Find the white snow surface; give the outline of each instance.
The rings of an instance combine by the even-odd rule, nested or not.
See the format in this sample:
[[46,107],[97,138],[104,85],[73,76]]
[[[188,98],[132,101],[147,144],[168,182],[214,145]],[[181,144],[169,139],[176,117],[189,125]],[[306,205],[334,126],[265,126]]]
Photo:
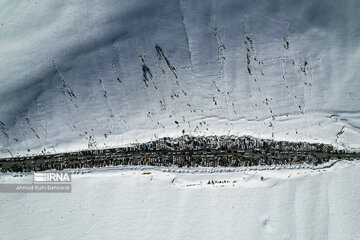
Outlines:
[[[360,239],[360,231],[358,225],[360,218],[360,181],[359,177],[360,161],[343,161],[336,162],[329,167],[322,167],[315,169],[297,166],[292,169],[285,167],[252,168],[220,169],[203,168],[189,169],[144,168],[118,167],[114,168],[81,170],[72,175],[72,193],[55,194],[35,193],[30,194],[10,193],[0,195],[0,239],[12,240],[25,239],[179,239],[332,239],[344,239],[351,240]],[[9,174],[0,174],[0,183],[26,183],[32,180],[32,176],[14,177]],[[144,176],[144,172],[152,173]],[[207,183],[214,180],[214,184]]]
[[[179,136],[183,132],[194,135],[249,135],[280,140],[303,141],[332,143],[342,148],[360,149],[360,85],[358,69],[360,65],[360,0],[332,1],[322,0],[304,1],[264,0],[202,1],[182,0],[74,1],[21,1],[3,0],[0,4],[0,155],[4,156],[72,151],[83,149],[121,146],[131,143],[151,140],[165,136]],[[148,87],[143,82],[143,63],[152,74],[147,73]],[[165,54],[159,57],[155,48],[157,43]],[[249,48],[250,75],[247,69],[247,48]],[[164,56],[172,67],[168,66]]]

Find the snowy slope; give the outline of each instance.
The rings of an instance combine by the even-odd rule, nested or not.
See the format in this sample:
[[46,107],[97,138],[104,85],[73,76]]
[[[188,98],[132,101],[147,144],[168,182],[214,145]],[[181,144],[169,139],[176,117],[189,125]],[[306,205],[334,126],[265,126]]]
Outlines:
[[[201,172],[207,169],[182,170],[180,174],[173,169],[169,172],[150,169],[144,170],[108,170],[98,169],[94,172],[72,176],[72,194],[16,194],[12,193],[0,195],[0,239],[122,239],[277,239],[326,239],[333,240],[344,239],[351,240],[360,239],[360,231],[358,225],[360,218],[360,181],[358,175],[360,168],[360,161],[350,162],[342,161],[329,168],[315,170],[305,169],[249,170],[239,168],[240,172]],[[5,182],[27,183],[32,181],[32,176],[14,178],[2,173],[0,181]],[[207,181],[222,182],[208,185]],[[151,175],[142,175],[144,171],[151,172]],[[264,181],[260,181],[260,176],[264,176]]]
[[4,156],[84,149],[117,146],[164,136],[179,136],[184,129],[186,133],[196,135],[231,134],[291,140],[303,140],[336,144],[340,147],[360,148],[360,116],[359,101],[360,83],[357,68],[360,64],[360,35],[359,16],[360,2],[355,0],[341,1],[316,0],[312,1],[193,1],[189,0],[169,1],[154,0],[150,1],[9,1],[0,2],[0,70],[0,155]]

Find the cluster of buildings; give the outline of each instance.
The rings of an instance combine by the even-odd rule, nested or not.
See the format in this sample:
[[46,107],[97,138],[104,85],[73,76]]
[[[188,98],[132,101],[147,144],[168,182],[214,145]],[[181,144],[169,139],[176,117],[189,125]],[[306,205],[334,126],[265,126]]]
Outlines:
[[232,167],[262,165],[300,164],[305,163],[317,165],[329,161],[330,159],[343,158],[352,159],[359,158],[359,154],[354,152],[350,153],[335,149],[332,145],[313,143],[299,142],[276,141],[268,139],[260,139],[248,136],[239,137],[233,136],[195,136],[185,135],[177,138],[163,138],[145,143],[140,144],[136,144],[126,147],[107,149],[95,149],[76,152],[51,155],[45,155],[0,159],[0,167],[2,171],[12,171],[16,172],[31,171],[39,171],[49,169],[82,168],[99,167],[121,165],[138,165],[190,167],[196,167],[200,166],[209,167]]

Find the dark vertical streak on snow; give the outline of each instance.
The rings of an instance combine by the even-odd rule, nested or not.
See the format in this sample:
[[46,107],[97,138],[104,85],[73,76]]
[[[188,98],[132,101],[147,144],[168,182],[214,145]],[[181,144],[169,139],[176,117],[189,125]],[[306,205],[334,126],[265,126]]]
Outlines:
[[155,48],[156,49],[159,59],[159,60],[164,59],[169,69],[171,70],[177,80],[178,77],[176,73],[176,71],[175,67],[171,65],[168,59],[164,53],[162,48],[157,44],[156,43]]
[[143,56],[140,56],[140,58],[142,62],[142,67],[143,77],[143,81],[147,88],[148,87],[149,87],[148,83],[152,78],[153,76],[150,69],[145,63]]
[[53,65],[55,69],[59,75],[59,76],[61,80],[64,93],[64,94],[68,94],[70,100],[73,101],[73,98],[76,98],[76,96],[73,91],[68,84],[67,84],[63,75],[59,69],[57,65],[53,59]]
[[289,48],[289,43],[286,37],[283,37],[284,41],[285,42],[283,46],[284,46],[284,48],[288,50]]
[[[10,131],[2,121],[0,121],[0,129],[1,129],[3,134],[4,134],[6,138],[10,139],[11,137],[9,136],[13,134],[10,133]],[[13,140],[16,142],[20,141],[14,136],[12,136]]]
[[341,135],[343,134],[345,130],[345,126],[343,126],[341,130],[336,134],[336,142],[337,144],[339,140]]
[[103,84],[102,80],[100,78],[99,80],[99,84],[102,91],[103,91],[103,95],[105,102],[108,112],[108,116],[113,119],[115,118],[115,117],[112,110],[110,106],[110,104],[107,93]]

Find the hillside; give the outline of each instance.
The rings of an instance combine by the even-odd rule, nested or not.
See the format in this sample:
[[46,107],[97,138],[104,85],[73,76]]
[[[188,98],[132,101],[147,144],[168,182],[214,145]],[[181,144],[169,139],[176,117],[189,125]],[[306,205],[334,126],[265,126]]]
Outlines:
[[0,66],[0,154],[4,157],[28,154],[50,153],[119,146],[151,140],[166,136],[175,137],[183,134],[202,135],[249,135],[280,140],[320,142],[335,144],[339,148],[358,149],[360,141],[359,83],[357,69],[360,64],[360,31],[358,10],[360,6],[358,1],[341,2],[318,0],[309,2],[299,1],[290,4],[283,1],[218,1],[196,2],[183,0],[175,1],[136,1],[82,1],[68,2],[1,1],[0,6],[1,25],[0,48],[1,55]]

